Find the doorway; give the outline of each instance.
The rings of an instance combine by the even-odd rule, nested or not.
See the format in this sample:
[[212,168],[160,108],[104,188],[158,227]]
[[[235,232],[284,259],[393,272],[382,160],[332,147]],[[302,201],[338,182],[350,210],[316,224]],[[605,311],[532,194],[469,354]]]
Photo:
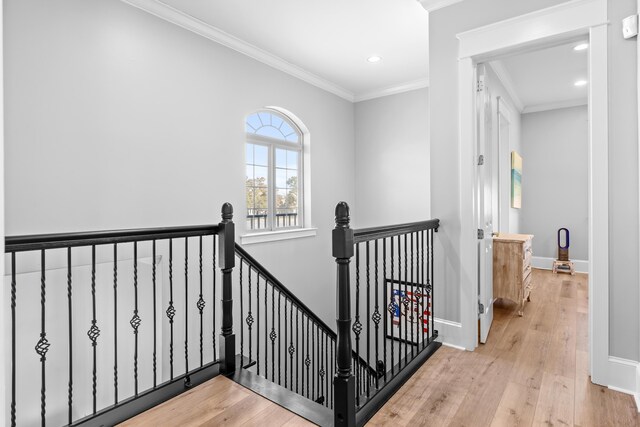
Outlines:
[[606,0],[572,2],[571,7],[560,5],[509,20],[459,34],[459,101],[460,115],[461,257],[461,275],[464,279],[461,295],[461,319],[465,348],[472,350],[478,345],[478,313],[477,298],[478,282],[477,267],[479,263],[477,247],[477,202],[474,190],[477,184],[476,119],[476,88],[475,71],[477,64],[511,53],[524,51],[567,42],[581,36],[586,37],[590,45],[589,56],[589,181],[589,277],[592,285],[589,289],[589,341],[590,370],[592,381],[599,384],[608,384],[608,333],[609,323],[608,300],[608,172],[607,56]]

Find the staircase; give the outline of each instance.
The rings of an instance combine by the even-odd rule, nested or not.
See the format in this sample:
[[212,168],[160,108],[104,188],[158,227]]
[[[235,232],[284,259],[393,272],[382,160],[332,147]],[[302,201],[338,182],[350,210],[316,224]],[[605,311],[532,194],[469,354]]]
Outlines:
[[213,225],[6,237],[5,251],[10,272],[6,281],[11,293],[11,372],[9,425],[114,425],[221,374],[319,425],[363,425],[439,347],[433,320],[433,241],[439,220],[357,230],[351,229],[347,203],[336,206],[336,226],[333,232],[333,255],[336,260],[337,333],[236,242],[232,205],[223,205],[221,222]]

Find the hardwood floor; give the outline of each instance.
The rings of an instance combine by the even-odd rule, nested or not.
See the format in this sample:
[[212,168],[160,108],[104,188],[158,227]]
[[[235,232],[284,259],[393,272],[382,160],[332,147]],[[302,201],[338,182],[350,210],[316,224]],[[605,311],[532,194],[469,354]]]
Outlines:
[[219,376],[189,391],[120,424],[121,427],[189,426],[193,427],[202,426],[285,426],[289,427],[314,425],[295,414],[260,396],[229,379],[223,376]]
[[588,287],[587,276],[583,274],[572,276],[564,274],[553,275],[550,271],[533,270],[535,286],[522,318],[517,315],[517,305],[506,301],[496,301],[493,324],[487,342],[471,353],[442,346],[431,358],[387,403],[369,422],[368,426],[398,425],[449,426],[595,426],[640,426],[638,414],[632,397],[591,383],[588,374]]

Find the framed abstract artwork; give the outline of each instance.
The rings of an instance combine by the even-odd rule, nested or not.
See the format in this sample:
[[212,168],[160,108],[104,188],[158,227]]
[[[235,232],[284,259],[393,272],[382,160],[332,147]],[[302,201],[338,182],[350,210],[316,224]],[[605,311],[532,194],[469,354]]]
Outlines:
[[387,338],[410,344],[416,345],[429,338],[429,323],[431,314],[430,310],[431,306],[430,293],[427,287],[422,284],[387,279],[385,282],[385,289],[387,296],[387,314],[385,317],[385,330]]
[[511,207],[514,208],[520,209],[522,205],[522,158],[516,151],[512,151],[511,156]]

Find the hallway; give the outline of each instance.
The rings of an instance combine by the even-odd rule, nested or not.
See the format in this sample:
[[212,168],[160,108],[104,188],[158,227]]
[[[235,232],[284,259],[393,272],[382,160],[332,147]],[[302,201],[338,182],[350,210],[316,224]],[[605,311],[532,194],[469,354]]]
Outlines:
[[550,271],[534,270],[534,289],[523,318],[517,315],[517,306],[509,302],[496,301],[493,324],[487,342],[474,352],[465,352],[443,346],[387,403],[369,422],[369,426],[396,425],[457,426],[523,426],[538,425],[591,426],[638,426],[640,423],[632,397],[590,383],[588,375],[588,284],[586,275],[553,275]]

